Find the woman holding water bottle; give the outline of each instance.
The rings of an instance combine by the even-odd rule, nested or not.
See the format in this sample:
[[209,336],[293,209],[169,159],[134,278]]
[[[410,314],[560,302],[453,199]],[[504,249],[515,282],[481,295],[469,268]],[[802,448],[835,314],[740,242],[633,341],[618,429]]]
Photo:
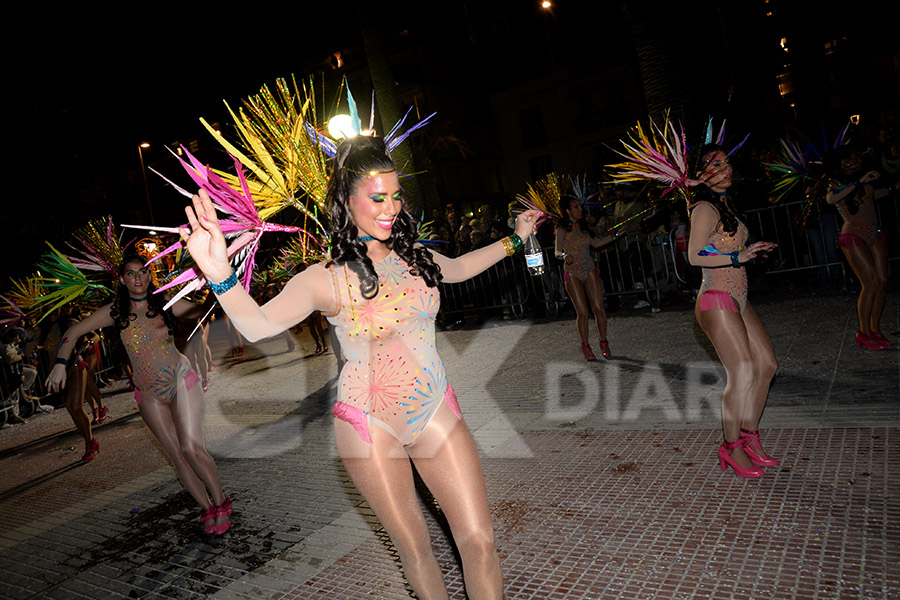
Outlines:
[[607,336],[607,320],[604,304],[603,282],[591,256],[590,247],[597,248],[612,242],[616,237],[612,235],[598,237],[589,227],[581,201],[573,196],[565,195],[560,198],[562,215],[557,224],[556,231],[555,256],[564,261],[564,283],[566,291],[576,311],[576,326],[581,342],[581,350],[587,362],[597,360],[589,344],[588,316],[592,311],[600,337],[599,345],[603,356],[608,358],[611,354]]

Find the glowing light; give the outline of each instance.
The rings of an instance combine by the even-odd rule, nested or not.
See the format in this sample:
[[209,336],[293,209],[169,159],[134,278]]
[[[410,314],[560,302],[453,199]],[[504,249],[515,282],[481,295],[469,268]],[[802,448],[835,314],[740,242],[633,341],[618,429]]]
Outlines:
[[548,0],[543,0],[541,3],[541,8],[548,10],[554,5],[551,4],[553,3]]
[[341,139],[354,137],[357,135],[353,125],[351,117],[349,115],[339,114],[331,118],[328,123],[328,132],[333,139]]
[[860,117],[859,113],[854,115],[851,115],[850,120],[853,124],[854,125],[859,125]]
[[141,149],[142,148],[146,148],[145,149],[150,147],[150,144],[146,142],[144,142],[140,144]]

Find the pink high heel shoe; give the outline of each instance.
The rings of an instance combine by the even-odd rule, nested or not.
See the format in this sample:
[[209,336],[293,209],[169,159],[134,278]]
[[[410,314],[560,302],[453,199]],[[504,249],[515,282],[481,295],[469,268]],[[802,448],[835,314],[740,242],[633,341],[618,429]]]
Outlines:
[[886,347],[890,347],[894,344],[888,339],[880,332],[876,332],[869,335],[870,339],[872,339],[881,343]]
[[593,352],[590,346],[586,343],[582,343],[581,348],[581,352],[582,350],[584,356],[587,361],[595,361],[596,357]]
[[755,478],[764,476],[764,472],[759,466],[743,467],[736,462],[731,455],[732,451],[739,447],[744,447],[745,443],[744,438],[740,438],[734,442],[723,441],[719,449],[718,454],[721,469],[726,471],[728,466],[732,467],[738,476],[746,478]]
[[601,340],[599,343],[599,348],[600,346],[602,356],[608,359],[611,355],[611,351],[607,340]]
[[230,518],[232,512],[230,498],[226,498],[223,503],[215,507],[215,517],[224,516],[229,517],[224,523],[215,524],[214,528],[216,535],[222,535],[230,528],[231,524]]
[[215,520],[217,516],[218,506],[214,504],[212,504],[201,513],[200,520],[206,534],[212,534],[216,533],[216,527]]
[[778,460],[763,453],[760,437],[758,431],[741,428],[741,438],[744,442],[744,450],[748,457],[754,465],[761,467],[772,467],[780,465]]
[[856,344],[859,349],[865,347],[866,349],[875,351],[887,348],[887,345],[879,340],[870,335],[864,335],[861,331],[857,331],[855,338]]

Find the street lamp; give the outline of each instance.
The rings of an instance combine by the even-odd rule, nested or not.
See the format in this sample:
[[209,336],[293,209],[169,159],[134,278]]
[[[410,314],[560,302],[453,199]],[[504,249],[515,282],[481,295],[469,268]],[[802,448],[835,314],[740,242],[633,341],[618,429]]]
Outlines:
[[146,142],[142,142],[138,147],[141,166],[145,190],[146,198],[148,206],[150,218],[150,224],[153,225],[154,221],[152,206],[150,199],[148,184],[145,165],[143,157],[143,149],[149,148],[150,144]]

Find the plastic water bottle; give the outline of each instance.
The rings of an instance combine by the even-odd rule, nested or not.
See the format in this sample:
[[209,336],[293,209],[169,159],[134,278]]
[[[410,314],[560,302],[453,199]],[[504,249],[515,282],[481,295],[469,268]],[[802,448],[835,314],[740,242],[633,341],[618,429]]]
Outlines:
[[542,275],[544,272],[544,262],[542,250],[536,235],[532,234],[524,241],[524,251],[527,268],[532,276]]

